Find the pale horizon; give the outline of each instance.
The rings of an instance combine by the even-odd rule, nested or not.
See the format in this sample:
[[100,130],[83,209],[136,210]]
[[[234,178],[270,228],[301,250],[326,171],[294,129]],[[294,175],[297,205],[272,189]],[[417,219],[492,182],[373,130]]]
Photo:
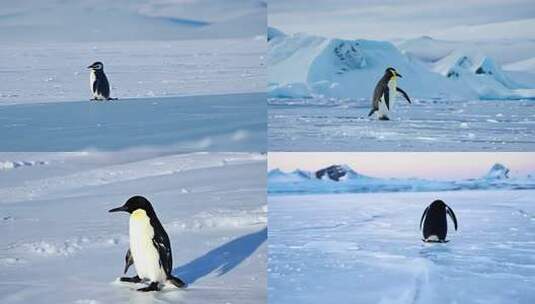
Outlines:
[[[531,19],[535,11],[535,6],[532,1],[524,0],[515,0],[507,2],[496,0],[473,0],[460,2],[411,0],[405,1],[396,1],[386,0],[374,1],[352,0],[314,1],[296,0],[292,1],[272,0],[268,5],[269,25],[285,32],[292,33],[302,32],[329,37],[349,39],[373,39],[390,40],[415,38],[425,35],[440,39],[445,39],[453,37],[461,38],[458,34],[473,31],[479,27]],[[495,38],[496,31],[480,31],[481,39]],[[525,37],[533,37],[526,30]],[[510,33],[506,38],[521,31]]]
[[463,179],[479,177],[487,173],[494,164],[499,163],[510,169],[510,175],[520,177],[535,173],[535,153],[527,152],[505,152],[501,153],[483,152],[444,153],[438,152],[429,153],[425,152],[364,152],[358,153],[344,152],[340,153],[334,152],[327,152],[323,153],[315,152],[300,153],[294,152],[270,152],[268,156],[268,170],[279,169],[285,172],[289,172],[299,169],[314,171],[332,165],[347,165],[361,174],[378,177],[408,178],[412,177],[434,179]]

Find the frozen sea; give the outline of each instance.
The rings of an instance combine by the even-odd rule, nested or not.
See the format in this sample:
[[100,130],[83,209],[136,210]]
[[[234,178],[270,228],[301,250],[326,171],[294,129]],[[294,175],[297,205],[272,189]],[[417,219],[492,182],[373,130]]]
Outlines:
[[[121,303],[266,303],[267,213],[265,190],[265,156],[258,154],[232,153],[159,154],[152,152],[124,153],[90,152],[71,153],[0,153],[0,232],[0,303],[75,303],[80,304]],[[173,274],[185,280],[190,286],[184,290],[168,285],[158,293],[141,293],[134,290],[144,285],[117,282],[124,268],[124,258],[128,245],[128,214],[111,214],[107,210],[121,205],[131,196],[136,194],[146,196],[152,203],[159,218],[170,237],[173,256]],[[131,266],[128,275],[133,277],[135,270]]]
[[[531,190],[494,191],[458,191],[454,192],[386,193],[269,196],[269,229],[268,296],[271,303],[509,303],[533,303],[535,298],[535,207],[532,202],[535,191]],[[438,198],[443,199],[455,212],[460,225],[458,231],[454,231],[449,221],[448,244],[427,244],[422,242],[419,227],[420,216],[428,204]]]
[[394,117],[389,121],[381,121],[367,116],[370,109],[368,101],[320,99],[270,99],[268,106],[268,125],[269,149],[275,151],[434,151],[527,151],[535,148],[535,103],[531,100],[517,101],[511,100],[465,101],[416,101],[411,105],[397,102]]

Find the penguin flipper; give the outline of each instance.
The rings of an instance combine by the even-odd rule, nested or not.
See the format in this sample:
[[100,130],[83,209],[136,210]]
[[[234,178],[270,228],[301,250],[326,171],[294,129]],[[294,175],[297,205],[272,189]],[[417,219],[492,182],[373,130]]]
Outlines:
[[169,274],[167,279],[175,286],[179,288],[185,288],[187,284],[183,281],[177,277],[173,276],[174,275]]
[[167,234],[163,235],[163,233],[156,233],[153,239],[153,244],[156,248],[158,252],[159,256],[159,260],[160,264],[168,276],[171,274],[172,266],[172,256],[169,239],[168,240]]
[[97,99],[96,96],[98,85],[98,79],[95,79],[95,80],[92,85],[92,91],[94,98],[91,100],[95,100]]
[[125,263],[124,274],[126,274],[128,269],[132,265],[134,261],[133,262],[133,257],[132,257],[130,249],[128,249],[125,258]]
[[387,87],[385,87],[383,95],[385,103],[387,110],[391,110],[389,108],[389,88]]
[[375,108],[374,108],[369,112],[368,117],[369,117],[375,112],[378,110]]
[[412,103],[408,95],[405,91],[398,87],[396,87],[396,90],[401,93],[408,102],[410,104]]
[[142,279],[137,275],[133,277],[122,277],[121,276],[120,281],[124,282],[137,283],[143,282],[142,281]]
[[457,220],[455,215],[453,211],[450,207],[446,205],[446,210],[448,214],[451,218],[454,223],[454,227],[456,231],[458,227],[458,225]]
[[429,209],[429,206],[428,206],[423,213],[421,217],[420,224],[420,230],[422,229],[422,225],[424,218],[426,215]]

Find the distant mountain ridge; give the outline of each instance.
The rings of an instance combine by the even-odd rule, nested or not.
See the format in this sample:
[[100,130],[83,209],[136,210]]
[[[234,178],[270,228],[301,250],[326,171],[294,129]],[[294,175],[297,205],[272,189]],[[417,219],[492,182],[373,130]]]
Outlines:
[[477,49],[454,49],[446,42],[437,41],[430,37],[424,37],[408,41],[397,46],[389,42],[359,39],[353,40],[321,37],[302,33],[287,35],[273,27],[268,30],[269,47],[267,61],[269,68],[269,95],[274,98],[303,98],[319,96],[339,98],[369,99],[376,83],[381,77],[387,67],[395,67],[403,76],[397,84],[416,98],[448,99],[455,100],[488,99],[510,99],[535,98],[535,89],[521,87],[506,75],[494,60]]
[[268,172],[268,193],[340,193],[379,192],[406,192],[439,191],[478,190],[507,189],[535,189],[535,178],[528,176],[523,178],[511,177],[509,168],[501,164],[494,164],[486,174],[476,178],[461,180],[439,181],[416,178],[379,178],[363,175],[359,173],[347,165],[331,165],[312,172],[298,169],[288,173],[275,169]]

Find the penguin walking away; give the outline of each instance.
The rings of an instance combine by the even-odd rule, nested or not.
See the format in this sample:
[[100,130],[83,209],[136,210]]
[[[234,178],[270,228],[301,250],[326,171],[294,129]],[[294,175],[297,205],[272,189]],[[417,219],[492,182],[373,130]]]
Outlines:
[[372,110],[370,111],[368,116],[370,116],[376,111],[379,120],[389,120],[389,114],[393,107],[393,106],[397,92],[400,92],[409,103],[411,103],[410,99],[406,92],[397,86],[397,77],[402,77],[394,68],[390,67],[386,69],[384,74],[377,84],[374,90],[372,102]]
[[93,97],[91,100],[115,100],[118,98],[110,98],[110,88],[108,80],[104,72],[103,63],[101,62],[95,62],[86,68],[91,69],[90,76],[90,86]]
[[437,242],[444,243],[448,241],[446,241],[447,229],[447,222],[446,213],[450,216],[454,224],[455,230],[458,228],[457,221],[456,217],[452,209],[441,200],[436,200],[427,207],[422,215],[420,223],[420,229],[422,229],[422,222],[423,224],[423,242]]
[[171,274],[172,268],[172,255],[170,243],[168,236],[156,215],[151,203],[145,198],[141,196],[133,196],[123,206],[109,210],[109,212],[115,212],[122,211],[130,213],[129,232],[130,248],[126,252],[124,274],[133,263],[137,273],[135,277],[121,277],[120,281],[138,283],[147,280],[150,282],[149,286],[137,290],[140,291],[156,291],[160,290],[159,284],[168,281],[177,287],[182,288],[187,286],[184,282]]

